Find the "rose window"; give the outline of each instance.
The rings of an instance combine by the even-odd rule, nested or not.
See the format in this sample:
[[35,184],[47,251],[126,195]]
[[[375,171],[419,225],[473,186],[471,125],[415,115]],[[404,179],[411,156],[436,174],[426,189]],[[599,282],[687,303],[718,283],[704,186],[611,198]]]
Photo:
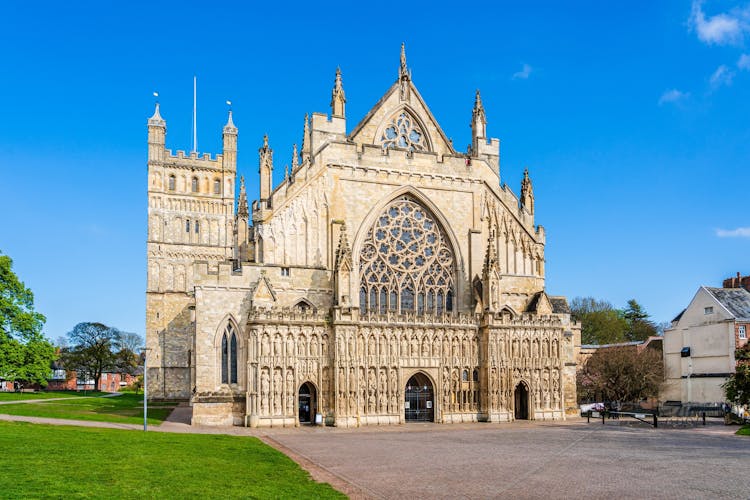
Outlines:
[[410,151],[425,151],[428,149],[424,133],[414,119],[407,112],[402,112],[392,119],[390,124],[385,129],[381,137],[381,144],[384,149],[394,148],[406,149]]
[[438,314],[453,310],[455,263],[453,252],[443,231],[430,212],[409,196],[403,196],[391,202],[384,210],[366,236],[360,254],[360,307],[363,313],[368,310],[384,313],[388,311],[401,312],[434,313]]

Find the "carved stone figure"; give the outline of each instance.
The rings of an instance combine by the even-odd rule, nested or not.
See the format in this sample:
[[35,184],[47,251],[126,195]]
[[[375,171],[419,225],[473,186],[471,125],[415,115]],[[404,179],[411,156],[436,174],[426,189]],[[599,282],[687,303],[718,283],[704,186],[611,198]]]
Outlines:
[[273,402],[274,414],[278,415],[282,414],[281,407],[281,395],[283,387],[281,373],[280,369],[274,370],[273,389]]
[[273,354],[276,356],[282,356],[281,338],[282,337],[278,334],[274,336],[274,350]]
[[266,356],[270,355],[270,342],[269,337],[266,333],[262,336],[261,345],[261,354],[262,356]]
[[268,370],[264,368],[261,373],[261,414],[268,414],[269,405],[270,380]]
[[288,369],[286,373],[286,386],[285,390],[286,394],[286,415],[294,415],[294,406],[295,394],[294,379],[293,374],[291,369]]

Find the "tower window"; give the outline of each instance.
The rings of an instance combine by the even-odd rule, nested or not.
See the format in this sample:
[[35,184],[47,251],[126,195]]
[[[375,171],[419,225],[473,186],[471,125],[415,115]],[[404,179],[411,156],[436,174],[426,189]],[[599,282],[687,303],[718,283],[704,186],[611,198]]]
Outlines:
[[189,233],[190,231],[190,220],[188,220],[190,219],[186,220],[186,232]]
[[214,180],[213,189],[214,194],[220,194],[221,190],[221,184],[220,180]]
[[168,188],[170,191],[174,191],[176,187],[176,179],[174,175],[170,175],[168,179]]
[[198,179],[197,177],[193,177],[191,183],[192,192],[196,193],[197,191],[198,193]]
[[199,234],[199,230],[200,226],[199,221],[195,221],[194,227],[196,235],[198,232]]
[[290,268],[288,267],[282,267],[281,270],[281,276],[285,277],[289,277],[290,275]]

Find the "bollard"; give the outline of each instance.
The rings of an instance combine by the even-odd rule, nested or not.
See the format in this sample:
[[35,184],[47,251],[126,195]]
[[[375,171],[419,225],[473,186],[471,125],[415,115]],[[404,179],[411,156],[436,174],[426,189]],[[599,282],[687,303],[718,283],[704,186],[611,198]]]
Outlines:
[[605,413],[607,412],[603,411],[601,412],[602,418],[602,424],[605,425]]
[[702,423],[704,427],[706,424],[706,411],[702,412]]
[[655,412],[653,415],[653,427],[656,428],[658,427],[658,422],[657,415]]

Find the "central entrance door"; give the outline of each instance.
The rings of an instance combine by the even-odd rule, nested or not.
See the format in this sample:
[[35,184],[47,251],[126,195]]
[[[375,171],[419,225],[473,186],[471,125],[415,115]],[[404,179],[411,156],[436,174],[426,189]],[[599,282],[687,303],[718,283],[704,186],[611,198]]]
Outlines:
[[298,417],[300,423],[312,423],[316,412],[315,403],[315,388],[308,382],[307,382],[301,386],[299,390],[298,403]]
[[528,391],[525,384],[522,382],[516,386],[514,397],[514,415],[516,420],[526,420],[529,418]]
[[405,420],[408,422],[432,422],[434,419],[434,392],[432,384],[427,376],[421,373],[417,373],[409,379],[406,386],[405,395]]

